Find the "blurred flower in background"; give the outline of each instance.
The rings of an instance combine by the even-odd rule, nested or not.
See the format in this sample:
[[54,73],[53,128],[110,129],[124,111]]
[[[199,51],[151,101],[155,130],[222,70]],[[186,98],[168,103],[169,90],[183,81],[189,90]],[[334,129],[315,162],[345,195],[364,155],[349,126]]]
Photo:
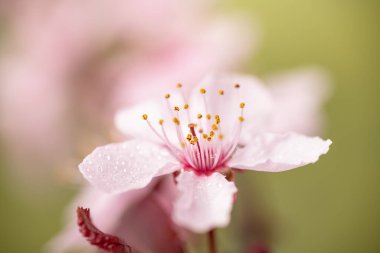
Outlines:
[[116,109],[134,102],[144,97],[149,97],[164,86],[179,82],[193,84],[207,72],[234,68],[243,62],[248,56],[253,44],[250,30],[238,19],[231,17],[208,15],[210,2],[204,1],[177,1],[165,0],[152,2],[146,1],[68,1],[41,1],[23,1],[7,6],[10,10],[6,18],[6,23],[8,34],[2,56],[0,78],[2,84],[0,104],[1,116],[1,135],[7,146],[7,151],[14,168],[18,168],[18,176],[24,177],[27,182],[41,184],[52,175],[52,170],[59,171],[59,178],[75,175],[69,168],[76,164],[76,158],[89,151],[93,145],[103,143],[109,138],[110,122]]

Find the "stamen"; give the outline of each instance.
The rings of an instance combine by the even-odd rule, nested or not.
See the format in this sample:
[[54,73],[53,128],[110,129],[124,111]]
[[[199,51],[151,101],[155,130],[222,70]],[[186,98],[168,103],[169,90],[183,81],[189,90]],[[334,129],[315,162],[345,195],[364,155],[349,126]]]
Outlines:
[[[178,149],[173,145],[172,145],[167,137],[165,132],[163,128],[163,120],[160,120],[160,124],[162,128],[164,137],[158,133],[156,129],[152,126],[151,122],[148,120],[148,116],[147,114],[143,114],[142,118],[146,121],[149,127],[154,133],[155,135],[161,139],[169,149],[169,150],[177,159],[182,160],[178,155]],[[162,125],[161,123],[162,121]]]
[[160,139],[164,141],[164,139],[156,130],[152,125],[148,119],[148,115],[147,114],[143,114],[142,118],[146,121],[148,125],[151,129]]
[[169,99],[171,96],[169,93],[165,95],[165,97],[167,105],[168,110],[172,117],[174,117],[174,113],[173,113],[171,104],[169,100]]
[[[181,83],[177,83],[176,87],[180,90],[180,93],[185,104],[184,104],[183,108],[186,110],[189,108],[189,104],[188,104],[183,91],[182,87],[183,87]],[[186,115],[187,117],[188,122],[191,122],[191,120],[190,116],[189,111],[186,111]]]
[[195,128],[194,124],[189,124],[190,131],[194,138],[196,138],[197,142],[196,141],[199,157],[200,167],[203,168],[203,164],[202,159],[203,161],[202,151],[196,135]]
[[[164,120],[160,118],[159,123],[161,125],[161,129],[163,136],[164,142],[168,147],[172,153],[173,155],[174,153],[175,157],[181,161],[184,161],[182,157],[179,155],[180,153],[179,149],[171,143],[167,136],[166,132],[163,126],[164,122]],[[183,142],[181,142],[181,146],[183,147]]]
[[202,88],[200,90],[201,95],[202,94],[204,105],[205,111],[207,115],[209,114],[208,111],[208,106],[206,97],[205,93],[206,95],[206,89]]
[[[171,153],[183,163],[185,167],[189,166],[195,170],[197,170],[201,173],[210,173],[216,168],[224,164],[236,150],[240,137],[242,127],[244,120],[244,114],[245,102],[239,103],[240,114],[238,111],[236,123],[234,131],[225,138],[222,129],[221,118],[219,114],[209,111],[206,95],[207,91],[204,87],[200,89],[200,94],[203,98],[204,108],[199,114],[192,115],[194,121],[191,121],[189,106],[183,94],[182,84],[178,82],[177,87],[181,93],[183,98],[183,104],[172,105],[170,100],[171,96],[169,93],[165,95],[166,102],[171,116],[171,120],[174,124],[178,139],[179,145],[173,145],[168,138],[164,126],[164,119],[159,119],[158,123],[161,127],[162,133],[158,133],[149,121],[147,114],[143,114],[142,117],[151,129],[164,143],[168,148]],[[188,123],[189,133],[184,134],[182,126],[184,122]],[[223,103],[224,90],[218,90],[218,98]],[[239,98],[239,92],[240,84],[234,84],[237,98]],[[187,117],[187,121],[185,115],[181,114],[181,109],[186,111]]]
[[231,141],[231,143],[227,150],[226,156],[224,158],[222,162],[223,163],[232,155],[236,148],[237,147],[241,131],[242,125],[242,124],[244,121],[245,120],[243,116],[245,104],[241,102],[240,106],[241,110],[241,114],[238,119],[239,119],[239,124],[238,122],[237,130],[234,137]]
[[174,116],[173,121],[178,127],[180,124],[180,122],[178,118],[176,116],[175,118]]
[[215,123],[219,125],[220,123],[220,116],[219,115],[215,115]]

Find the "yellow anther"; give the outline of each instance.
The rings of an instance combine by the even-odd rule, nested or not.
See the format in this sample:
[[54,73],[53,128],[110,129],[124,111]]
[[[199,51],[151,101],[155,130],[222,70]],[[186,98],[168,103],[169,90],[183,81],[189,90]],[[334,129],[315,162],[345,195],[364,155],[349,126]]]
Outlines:
[[240,88],[240,83],[239,85],[238,83],[234,85],[234,88]]
[[201,94],[205,94],[206,92],[207,91],[203,88],[201,88],[200,91]]
[[184,109],[188,109],[189,107],[189,105],[188,104],[184,104]]
[[164,121],[163,119],[160,119],[159,122],[160,125],[163,125]]
[[148,119],[148,115],[147,114],[143,114],[142,116],[143,120],[147,120]]
[[243,122],[245,119],[243,116],[240,116],[239,119],[239,121]]
[[181,88],[182,86],[182,84],[181,83],[177,83],[177,88]]
[[215,131],[217,131],[218,130],[218,126],[215,124],[214,124],[210,127]]
[[188,134],[186,139],[189,141],[192,139],[192,135],[190,134]]
[[199,119],[201,119],[203,117],[202,114],[198,114],[197,117]]
[[170,94],[169,93],[165,95],[165,98],[168,99],[170,98]]
[[215,133],[214,131],[210,131],[209,135],[212,137],[216,134]]
[[243,102],[241,103],[240,104],[240,108],[244,108],[245,107],[245,103]]
[[208,138],[208,135],[207,134],[203,134],[203,138],[206,139]]
[[220,122],[220,116],[219,115],[215,115],[215,120],[216,124],[219,124]]
[[219,95],[224,95],[224,90],[219,90],[218,94],[219,92]]
[[198,137],[196,136],[194,136],[193,139],[194,142],[198,142]]
[[174,116],[173,121],[176,125],[180,125],[180,122],[178,118],[176,116],[175,118]]
[[209,114],[207,114],[206,117],[209,121],[211,119],[211,115]]
[[210,140],[213,138],[209,137],[207,139],[208,141],[212,141]]
[[179,111],[181,109],[177,106],[175,106],[174,109],[175,111]]
[[223,139],[224,137],[224,135],[223,134],[219,134],[218,137],[219,139]]
[[191,139],[190,144],[194,145],[196,143],[194,142],[196,141],[192,140]]

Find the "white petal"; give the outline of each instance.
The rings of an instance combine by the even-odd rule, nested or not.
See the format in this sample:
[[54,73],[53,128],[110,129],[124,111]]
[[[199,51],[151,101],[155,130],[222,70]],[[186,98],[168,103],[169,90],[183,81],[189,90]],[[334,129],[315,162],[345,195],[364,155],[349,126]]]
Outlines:
[[203,233],[217,227],[224,227],[229,223],[231,210],[233,205],[233,197],[237,190],[233,182],[228,182],[222,174],[218,173],[214,173],[209,176],[198,176],[191,172],[183,172],[177,178],[178,182],[179,196],[174,205],[173,219],[177,224],[197,233]]
[[271,91],[274,97],[275,107],[271,130],[271,131],[281,133],[292,131],[305,134],[314,134],[319,133],[323,122],[322,106],[328,97],[329,97],[330,91],[329,81],[326,74],[321,70],[317,68],[313,68],[309,67],[280,74],[271,77],[268,81],[270,85]]
[[288,133],[286,134],[262,134],[257,136],[252,140],[243,148],[237,151],[227,165],[230,167],[234,168],[273,172],[278,172],[293,169],[307,164],[314,163],[319,159],[320,155],[325,154],[328,152],[332,140],[323,140],[318,137],[309,137],[293,133]]
[[143,102],[132,107],[128,107],[125,109],[121,110],[116,114],[115,123],[118,129],[126,136],[163,143],[161,139],[156,135],[148,125],[146,121],[142,119],[143,114],[148,114],[148,119],[157,132],[162,136],[161,126],[159,124],[159,119],[164,119],[164,126],[168,137],[173,145],[179,145],[174,125],[172,122],[173,115],[169,111],[165,97],[165,93],[170,93],[171,95],[169,100],[171,105],[171,110],[174,111],[174,106],[182,107],[184,104],[182,97],[178,92],[162,92],[164,93],[158,95],[154,98]]
[[79,168],[84,177],[95,186],[106,192],[113,193],[118,193],[140,188],[144,187],[156,176],[165,173],[169,173],[176,169],[175,165],[176,161],[171,156],[166,149],[152,143],[144,141],[132,140],[121,143],[111,144],[96,148],[91,154],[87,156],[79,166]]
[[93,219],[96,225],[106,231],[113,231],[120,221],[120,219],[125,211],[132,206],[146,197],[153,188],[154,184],[152,184],[142,189],[120,194],[107,194],[101,191],[99,191],[90,185],[82,189],[78,196],[72,201],[66,209],[64,222],[65,226],[63,230],[46,244],[46,252],[58,253],[73,252],[87,252],[86,249],[91,248],[87,242],[83,238],[78,229],[76,222],[76,208],[80,206],[90,208]]
[[[200,88],[206,88],[206,97],[208,104],[208,113],[220,115],[221,120],[221,124],[224,134],[228,134],[233,132],[234,126],[238,123],[238,119],[241,113],[240,103],[243,102],[245,103],[244,115],[245,119],[243,131],[247,131],[252,134],[254,132],[259,131],[269,125],[271,119],[273,107],[273,103],[271,95],[267,87],[258,79],[254,77],[234,74],[215,74],[209,76],[202,81],[198,88],[195,89],[191,96],[190,101],[191,107],[193,113],[205,113],[203,98],[199,91]],[[241,84],[239,89],[234,88],[234,84]],[[219,90],[224,90],[224,96],[219,95]]]

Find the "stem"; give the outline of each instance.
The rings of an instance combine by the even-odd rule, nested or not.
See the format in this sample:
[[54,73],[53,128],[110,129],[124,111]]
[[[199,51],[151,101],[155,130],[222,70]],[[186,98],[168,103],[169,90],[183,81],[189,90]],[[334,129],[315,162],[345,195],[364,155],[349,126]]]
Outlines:
[[216,242],[216,231],[215,229],[208,231],[208,239],[209,253],[217,253]]

